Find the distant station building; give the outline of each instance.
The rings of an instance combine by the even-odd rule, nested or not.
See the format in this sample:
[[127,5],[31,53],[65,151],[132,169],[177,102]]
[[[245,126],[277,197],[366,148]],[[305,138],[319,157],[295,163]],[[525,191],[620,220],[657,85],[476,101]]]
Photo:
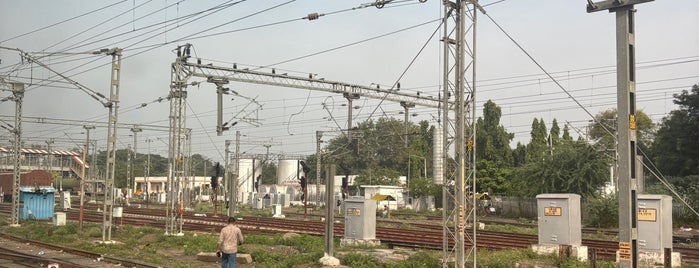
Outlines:
[[[44,170],[33,170],[35,171],[21,172],[20,175],[20,187],[41,186],[52,186],[52,174]],[[2,195],[2,202],[11,202],[12,198],[13,186],[13,172],[4,172],[0,174],[0,195]]]

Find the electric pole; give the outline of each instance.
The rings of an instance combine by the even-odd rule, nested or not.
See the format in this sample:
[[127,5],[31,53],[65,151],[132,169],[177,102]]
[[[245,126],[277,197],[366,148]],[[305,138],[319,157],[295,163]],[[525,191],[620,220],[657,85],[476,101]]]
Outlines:
[[24,89],[24,83],[16,83],[6,83],[10,85],[10,90],[13,95],[11,99],[15,102],[15,122],[14,129],[11,131],[14,135],[13,149],[14,153],[13,185],[12,190],[12,205],[11,226],[19,226],[19,204],[20,173],[21,165],[20,167],[21,151],[21,136],[22,132],[21,128],[22,118],[22,104],[25,90]]
[[130,129],[133,133],[134,140],[133,147],[133,158],[132,156],[133,162],[133,167],[131,170],[132,174],[130,174],[129,178],[128,187],[132,189],[133,191],[135,188],[135,171],[137,155],[137,133],[142,131],[142,129],[138,127],[135,126]]
[[121,55],[122,49],[115,48],[105,52],[112,56],[110,87],[110,98],[107,106],[109,110],[109,115],[107,141],[107,151],[106,172],[104,200],[102,242],[106,243],[111,241],[111,225],[113,213],[112,212],[114,200],[114,180],[116,152],[117,130],[117,125],[119,101],[120,78],[121,68]]
[[636,170],[636,123],[635,118],[636,114],[636,99],[635,44],[635,12],[634,5],[654,0],[608,0],[595,3],[588,0],[587,13],[608,10],[615,13],[616,17],[617,96],[617,125],[618,159],[619,170],[618,174],[619,230],[619,267],[625,268],[630,267],[636,268],[638,264],[637,221],[636,215],[638,178]]
[[84,125],[83,127],[86,131],[86,141],[84,150],[82,156],[82,161],[83,161],[81,170],[80,191],[80,199],[79,222],[79,230],[82,231],[83,223],[84,199],[85,186],[86,176],[86,167],[87,163],[86,158],[89,151],[90,146],[89,145],[90,141],[89,136],[90,138],[90,130],[95,128],[95,126]]
[[[475,136],[476,48],[476,15],[478,10],[485,13],[476,0],[457,0],[453,2],[444,0],[443,37],[443,91],[441,100],[443,137],[444,144],[442,160],[445,166],[449,166],[446,161],[455,161],[454,166],[456,170],[452,171],[443,170],[446,181],[442,186],[443,198],[443,249],[442,266],[446,268],[452,259],[456,268],[464,268],[466,260],[471,260],[473,267],[477,267],[476,252],[476,211],[475,207],[476,199],[474,193],[471,200],[467,200],[467,187],[472,191],[476,189],[475,169]],[[473,228],[471,232],[466,232],[466,225],[470,223]],[[453,108],[449,100],[449,96],[454,96]],[[450,110],[454,110],[454,118],[449,118]],[[470,241],[471,245],[467,250],[465,240]],[[452,144],[454,149],[454,153],[449,155]],[[453,182],[453,193],[450,188]]]

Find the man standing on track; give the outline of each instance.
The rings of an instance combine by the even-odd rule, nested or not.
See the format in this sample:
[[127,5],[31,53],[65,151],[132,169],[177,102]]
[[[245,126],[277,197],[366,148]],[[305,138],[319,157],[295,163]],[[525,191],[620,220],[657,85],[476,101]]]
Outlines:
[[216,251],[218,256],[222,257],[221,262],[221,268],[234,268],[237,250],[238,245],[242,244],[244,240],[241,230],[237,227],[235,223],[236,221],[235,217],[229,217],[228,221],[228,225],[224,227],[221,231],[218,242],[216,247]]

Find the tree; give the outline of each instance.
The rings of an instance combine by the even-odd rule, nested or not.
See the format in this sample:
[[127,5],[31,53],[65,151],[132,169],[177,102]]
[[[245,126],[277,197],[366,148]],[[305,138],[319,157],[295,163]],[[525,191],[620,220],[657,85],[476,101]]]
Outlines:
[[530,133],[531,137],[530,141],[526,149],[526,159],[527,163],[534,161],[541,161],[545,155],[546,150],[547,146],[547,132],[545,124],[542,118],[539,122],[538,118],[534,118],[532,125],[532,129]]
[[569,132],[569,128],[567,124],[564,127],[563,131],[562,140],[565,142],[572,142],[573,140],[573,139]]
[[515,149],[513,151],[513,167],[517,167],[524,166],[526,163],[526,146],[519,142],[518,142]]
[[516,169],[511,177],[513,184],[511,195],[523,196],[532,197],[540,193],[574,193],[579,194],[585,197],[593,195],[601,187],[606,183],[608,175],[608,160],[591,146],[583,142],[576,142],[561,146],[555,151],[552,156],[545,157],[543,161],[528,162],[525,166]]
[[552,125],[549,133],[550,143],[551,146],[554,147],[558,146],[560,143],[560,129],[558,125],[557,120],[554,118],[552,122]]
[[476,159],[491,161],[502,167],[510,167],[513,163],[512,151],[509,146],[510,142],[514,137],[514,133],[509,133],[505,130],[504,126],[500,125],[501,110],[493,101],[489,100],[484,104],[483,113],[483,117],[478,119],[476,126],[477,131],[476,140]]
[[355,179],[353,185],[357,186],[362,185],[392,185],[397,186],[401,184],[399,179],[400,173],[397,171],[385,168],[369,168],[361,170]]
[[491,194],[497,193],[499,194],[504,193],[511,188],[511,182],[507,179],[512,171],[509,167],[499,167],[495,162],[488,160],[478,160],[476,166],[477,166],[476,177],[478,179],[476,192],[488,192]]
[[692,175],[699,175],[699,85],[694,85],[690,91],[683,90],[681,94],[675,94],[673,102],[679,106],[679,110],[673,110],[668,117],[664,117],[657,132],[653,145],[653,159],[660,171],[667,175],[683,176]]
[[[616,145],[617,111],[615,107],[596,114],[594,122],[589,125],[589,138],[595,142],[602,150],[616,150]],[[637,138],[638,143],[644,151],[651,144],[654,136],[655,126],[649,116],[639,109],[635,114],[635,118]]]
[[433,196],[439,191],[439,187],[432,183],[432,180],[428,178],[418,177],[416,178],[411,178],[409,186],[410,195],[414,198],[418,198],[424,196]]

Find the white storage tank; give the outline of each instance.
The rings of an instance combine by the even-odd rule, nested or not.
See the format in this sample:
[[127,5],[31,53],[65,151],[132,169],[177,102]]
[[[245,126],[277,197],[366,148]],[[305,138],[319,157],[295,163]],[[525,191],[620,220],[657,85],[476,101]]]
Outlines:
[[254,159],[244,159],[240,158],[239,165],[238,192],[255,192],[254,184],[256,179],[261,173],[261,161]]
[[299,160],[280,159],[278,160],[277,173],[277,184],[283,184],[287,185],[292,184],[299,184],[298,177],[302,173],[300,165]]

